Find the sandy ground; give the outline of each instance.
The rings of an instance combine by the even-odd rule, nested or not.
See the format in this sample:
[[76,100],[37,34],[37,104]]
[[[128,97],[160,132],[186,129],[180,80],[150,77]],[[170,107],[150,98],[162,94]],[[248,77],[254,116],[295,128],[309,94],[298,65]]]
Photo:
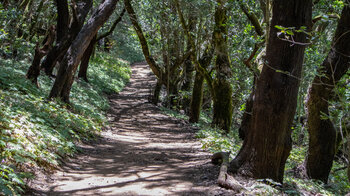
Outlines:
[[183,121],[169,117],[162,113],[157,106],[147,103],[151,88],[155,83],[155,78],[146,64],[137,64],[132,66],[133,73],[130,82],[121,93],[110,97],[111,107],[109,114],[110,126],[104,129],[99,140],[91,144],[84,144],[80,146],[83,151],[64,163],[58,171],[49,176],[41,175],[30,184],[32,191],[26,195],[234,195],[234,193],[218,187],[216,183],[219,168],[210,164],[210,154],[201,149],[201,144],[194,136],[196,132],[195,128]]

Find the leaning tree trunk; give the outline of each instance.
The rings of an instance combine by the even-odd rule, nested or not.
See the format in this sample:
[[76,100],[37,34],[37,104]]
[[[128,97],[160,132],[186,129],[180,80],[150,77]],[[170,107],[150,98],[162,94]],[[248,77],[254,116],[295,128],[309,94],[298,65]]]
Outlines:
[[[55,46],[51,49],[42,63],[42,67],[47,75],[52,75],[53,70],[57,62],[64,56],[81,29],[84,23],[86,17],[90,10],[92,6],[92,0],[80,0],[75,3],[77,4],[73,10],[73,21],[70,27],[66,26],[69,32],[65,34],[64,38],[58,37],[59,39]],[[63,29],[65,24],[66,25],[65,21],[67,16],[67,11],[61,7],[58,11],[58,15],[61,14],[63,19],[58,18],[57,26]],[[59,2],[61,1],[56,1]]]
[[334,88],[343,75],[346,73],[350,66],[350,12],[349,1],[346,2],[348,3],[343,9],[333,41],[331,50],[319,69],[318,74],[314,79],[308,92],[307,109],[308,118],[307,123],[309,134],[309,148],[306,163],[306,171],[309,178],[320,180],[327,183],[329,174],[337,148],[336,143],[336,130],[329,118],[322,118],[322,115],[329,115],[329,102],[335,95]]
[[57,77],[53,86],[50,93],[49,98],[53,98],[60,97],[64,102],[69,103],[69,96],[70,92],[74,79],[74,75],[81,59],[86,49],[93,38],[96,34],[99,29],[108,19],[114,10],[118,1],[119,0],[105,0],[94,13],[88,21],[83,27],[77,36],[68,50],[61,63],[60,66]]
[[137,16],[131,4],[131,0],[124,0],[125,8],[127,11],[129,15],[129,17],[132,23],[136,33],[139,39],[144,56],[153,73],[154,73],[159,80],[162,80],[161,73],[162,75],[162,70],[152,57],[150,53],[150,52],[147,41],[144,35],[141,27],[139,23],[138,22]]
[[248,127],[247,134],[242,147],[238,155],[230,164],[230,171],[257,178],[268,178],[279,182],[283,181],[284,170],[285,164],[291,150],[292,145],[291,138],[291,126],[295,112],[297,103],[297,97],[303,61],[305,47],[307,40],[305,33],[294,32],[293,40],[287,40],[289,37],[277,37],[279,31],[274,27],[277,25],[299,29],[303,26],[310,28],[311,24],[312,8],[312,0],[279,0],[273,2],[273,12],[265,61],[262,71],[258,79],[253,105],[252,118]]
[[81,63],[79,69],[78,77],[84,79],[87,83],[88,81],[87,76],[87,72],[90,59],[94,50],[97,41],[96,36],[97,38],[96,34],[91,41],[88,47],[85,51],[81,60]]
[[218,5],[215,14],[215,20],[214,33],[213,37],[214,41],[216,58],[215,67],[216,73],[216,77],[213,82],[213,87],[214,91],[213,98],[213,120],[212,124],[219,128],[224,130],[228,133],[230,130],[232,119],[232,89],[230,79],[232,75],[231,70],[227,47],[227,36],[228,38],[227,29],[227,0],[217,0]]
[[95,35],[93,39],[91,41],[82,58],[81,63],[79,68],[79,72],[78,76],[79,78],[83,78],[87,83],[88,81],[87,76],[87,72],[89,64],[90,59],[94,52],[96,44],[98,41],[112,34],[118,24],[122,19],[126,11],[125,8],[124,8],[119,16],[113,23],[109,31],[97,37],[97,35]]

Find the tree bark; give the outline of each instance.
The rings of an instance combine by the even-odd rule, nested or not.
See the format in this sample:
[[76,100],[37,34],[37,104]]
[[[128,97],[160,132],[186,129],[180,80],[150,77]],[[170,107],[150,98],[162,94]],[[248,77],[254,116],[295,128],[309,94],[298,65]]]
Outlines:
[[249,123],[250,124],[252,113],[253,106],[254,100],[254,93],[255,89],[253,88],[251,93],[245,103],[245,110],[242,117],[242,121],[239,130],[239,136],[243,141],[247,133]]
[[113,23],[111,27],[108,32],[102,34],[97,37],[97,35],[92,39],[82,58],[81,63],[79,68],[79,72],[78,77],[84,79],[87,83],[88,81],[87,76],[87,72],[89,64],[90,59],[94,52],[96,44],[98,41],[112,34],[115,29],[117,25],[122,19],[123,15],[124,15],[126,10],[124,8],[119,16]]
[[51,48],[56,34],[56,30],[54,26],[51,26],[49,30],[49,32],[46,38],[44,39],[46,40],[42,48],[39,48],[39,43],[36,45],[34,58],[33,59],[32,65],[30,66],[26,75],[27,78],[32,81],[32,83],[36,85],[37,87],[39,86],[37,80],[40,74],[40,62],[42,58],[46,55]]
[[64,102],[69,103],[69,96],[70,92],[74,79],[74,75],[84,52],[99,29],[108,19],[114,10],[118,1],[119,0],[105,0],[98,8],[87,22],[83,27],[72,44],[69,48],[60,65],[57,77],[53,86],[50,93],[49,98],[55,98],[60,97]]
[[[204,78],[203,74],[198,71],[196,71],[194,82],[194,85],[192,91],[192,95],[190,104],[189,121],[192,123],[197,123],[199,120],[203,99],[203,90]],[[210,43],[204,52],[202,56],[199,60],[199,62],[202,66],[202,67],[206,69],[210,64],[212,60],[214,51],[214,47],[212,47]]]
[[160,68],[150,54],[148,44],[145,37],[144,36],[141,26],[139,25],[137,17],[135,12],[131,4],[130,0],[124,0],[125,8],[127,11],[129,15],[131,21],[140,41],[143,53],[146,60],[152,71],[158,78],[158,79],[162,80],[162,76],[161,72],[162,72]]
[[[297,97],[304,55],[305,44],[293,44],[277,37],[278,30],[274,26],[293,27],[299,29],[305,25],[309,30],[311,26],[312,4],[312,0],[304,0],[284,1],[280,0],[273,3],[273,12],[266,54],[265,63],[257,82],[257,86],[253,105],[252,118],[248,126],[247,134],[242,147],[235,159],[230,164],[230,171],[257,178],[268,178],[278,182],[283,182],[284,168],[292,146],[291,137],[291,126],[295,112],[297,103]],[[306,33],[299,33],[295,32],[293,36],[293,40],[299,43],[307,43]]]
[[[63,26],[67,24],[60,23],[63,21],[58,20],[57,22],[57,26],[68,29],[68,33],[61,39],[61,42],[56,43],[56,45],[51,49],[41,65],[47,75],[51,76],[52,74],[53,69],[58,61],[63,58],[63,57],[83,26],[86,17],[88,13],[92,6],[92,1],[90,0],[81,0],[76,2],[77,5],[73,5],[73,21],[70,26],[71,27],[65,27]],[[59,10],[58,8],[58,11],[62,11],[61,16],[62,14],[62,18],[66,18],[67,10]]]
[[193,123],[197,123],[199,121],[201,108],[202,104],[203,94],[204,78],[200,72],[199,74],[198,70],[195,75],[194,86],[193,85],[192,96],[190,106],[189,122]]
[[[193,73],[195,69],[193,64],[191,60],[191,56],[188,56],[184,62],[185,75],[184,82],[181,88],[182,91],[190,91],[193,84]],[[185,112],[189,115],[190,111],[191,97],[189,96],[185,96],[182,101],[182,106]],[[190,14],[188,21],[189,31],[192,32],[194,31],[196,26],[196,21],[197,23],[194,13]],[[187,41],[186,51],[188,52],[191,51],[191,46],[188,40]],[[202,82],[203,84],[203,79]]]
[[308,120],[307,121],[307,125],[309,133],[309,147],[306,162],[306,168],[308,177],[319,180],[327,183],[329,174],[337,148],[336,141],[336,130],[329,118],[322,118],[322,114],[329,116],[329,102],[335,95],[334,89],[341,78],[346,73],[350,66],[350,12],[349,1],[348,1],[342,12],[334,38],[333,37],[332,47],[326,58],[323,62],[318,71],[318,75],[314,79],[308,92],[307,109]]
[[55,0],[57,9],[57,28],[56,43],[60,43],[67,34],[68,33],[69,21],[69,12],[67,0]]
[[95,35],[91,41],[89,45],[85,51],[83,55],[79,69],[78,77],[84,79],[87,83],[88,81],[87,76],[87,72],[89,64],[90,59],[93,53],[97,40],[96,38],[97,36]]
[[227,0],[217,0],[218,5],[217,6],[215,14],[215,20],[214,33],[213,37],[214,41],[216,58],[215,67],[216,73],[216,77],[213,82],[213,88],[214,92],[213,97],[213,119],[212,124],[219,128],[225,130],[227,134],[230,130],[232,119],[232,89],[231,84],[229,80],[232,76],[230,64],[230,60],[228,55],[227,44],[228,31],[227,28]]

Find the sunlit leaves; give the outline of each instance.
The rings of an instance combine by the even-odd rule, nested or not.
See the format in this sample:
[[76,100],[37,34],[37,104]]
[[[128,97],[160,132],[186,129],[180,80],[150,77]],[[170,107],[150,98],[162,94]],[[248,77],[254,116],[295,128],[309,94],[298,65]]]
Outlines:
[[72,90],[74,95],[72,99],[73,108],[69,109],[62,103],[58,102],[50,102],[46,100],[48,94],[52,84],[52,80],[45,76],[39,77],[40,88],[35,87],[24,77],[29,64],[26,60],[16,62],[16,61],[0,59],[0,154],[1,167],[0,170],[0,188],[3,193],[7,195],[13,195],[22,191],[23,180],[29,176],[19,172],[19,168],[25,168],[37,166],[42,167],[53,167],[58,164],[58,159],[76,152],[75,142],[92,139],[106,122],[105,111],[109,107],[107,98],[102,96],[106,90],[109,93],[120,91],[130,76],[130,70],[127,65],[127,62],[122,62],[114,57],[108,57],[104,58],[99,53],[91,64],[90,83],[78,82]]

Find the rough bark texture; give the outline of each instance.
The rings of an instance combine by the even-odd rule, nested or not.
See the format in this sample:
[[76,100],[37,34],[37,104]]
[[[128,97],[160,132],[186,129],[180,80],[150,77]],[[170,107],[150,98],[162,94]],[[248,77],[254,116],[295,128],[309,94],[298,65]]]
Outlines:
[[74,79],[74,75],[81,59],[86,49],[93,38],[96,34],[98,30],[107,20],[114,10],[118,1],[119,0],[105,0],[99,7],[83,27],[72,44],[68,50],[61,63],[58,73],[57,78],[51,91],[49,97],[51,98],[60,97],[64,102],[69,103],[69,96],[70,92]]
[[308,119],[307,124],[309,135],[309,147],[306,164],[307,175],[311,178],[320,180],[326,183],[328,180],[328,176],[331,169],[334,157],[337,149],[336,143],[336,130],[332,122],[328,119],[321,118],[322,114],[328,115],[329,113],[328,109],[329,105],[328,101],[332,99],[335,95],[334,90],[335,86],[341,78],[347,71],[350,65],[350,8],[348,4],[343,10],[333,41],[331,50],[318,71],[318,75],[314,79],[308,93],[307,108]]
[[[283,182],[284,169],[286,160],[289,155],[292,146],[291,139],[291,126],[295,112],[297,103],[297,97],[303,61],[305,46],[304,44],[292,44],[277,37],[278,30],[274,26],[279,25],[286,27],[294,27],[298,29],[302,26],[311,27],[312,0],[304,0],[284,1],[280,0],[273,3],[273,13],[270,30],[270,37],[267,47],[265,63],[261,74],[257,82],[257,86],[253,105],[252,118],[248,127],[248,131],[242,147],[238,155],[230,164],[230,171],[257,178],[269,178],[278,182]],[[306,34],[302,33],[295,33],[294,40],[300,43],[307,43]]]
[[[68,26],[64,27],[60,20],[57,21],[57,26],[59,26],[63,28],[69,29],[67,34],[61,39],[61,42],[57,42],[55,46],[51,49],[42,63],[42,67],[47,75],[52,75],[52,72],[57,62],[58,61],[63,58],[63,57],[83,26],[86,17],[88,13],[92,6],[92,1],[90,0],[81,0],[76,2],[76,5],[72,6],[76,9],[73,9],[73,21],[69,28]],[[67,14],[65,9],[65,11],[59,14],[63,14],[61,15]],[[66,16],[61,16],[64,17],[68,17]]]
[[230,130],[232,119],[232,89],[231,84],[229,80],[232,76],[229,57],[227,47],[227,7],[227,0],[217,0],[218,5],[216,9],[215,16],[214,36],[213,36],[215,48],[216,60],[215,65],[216,73],[216,77],[213,82],[213,88],[214,92],[213,97],[213,120],[212,124],[219,128],[224,130],[228,133]]

